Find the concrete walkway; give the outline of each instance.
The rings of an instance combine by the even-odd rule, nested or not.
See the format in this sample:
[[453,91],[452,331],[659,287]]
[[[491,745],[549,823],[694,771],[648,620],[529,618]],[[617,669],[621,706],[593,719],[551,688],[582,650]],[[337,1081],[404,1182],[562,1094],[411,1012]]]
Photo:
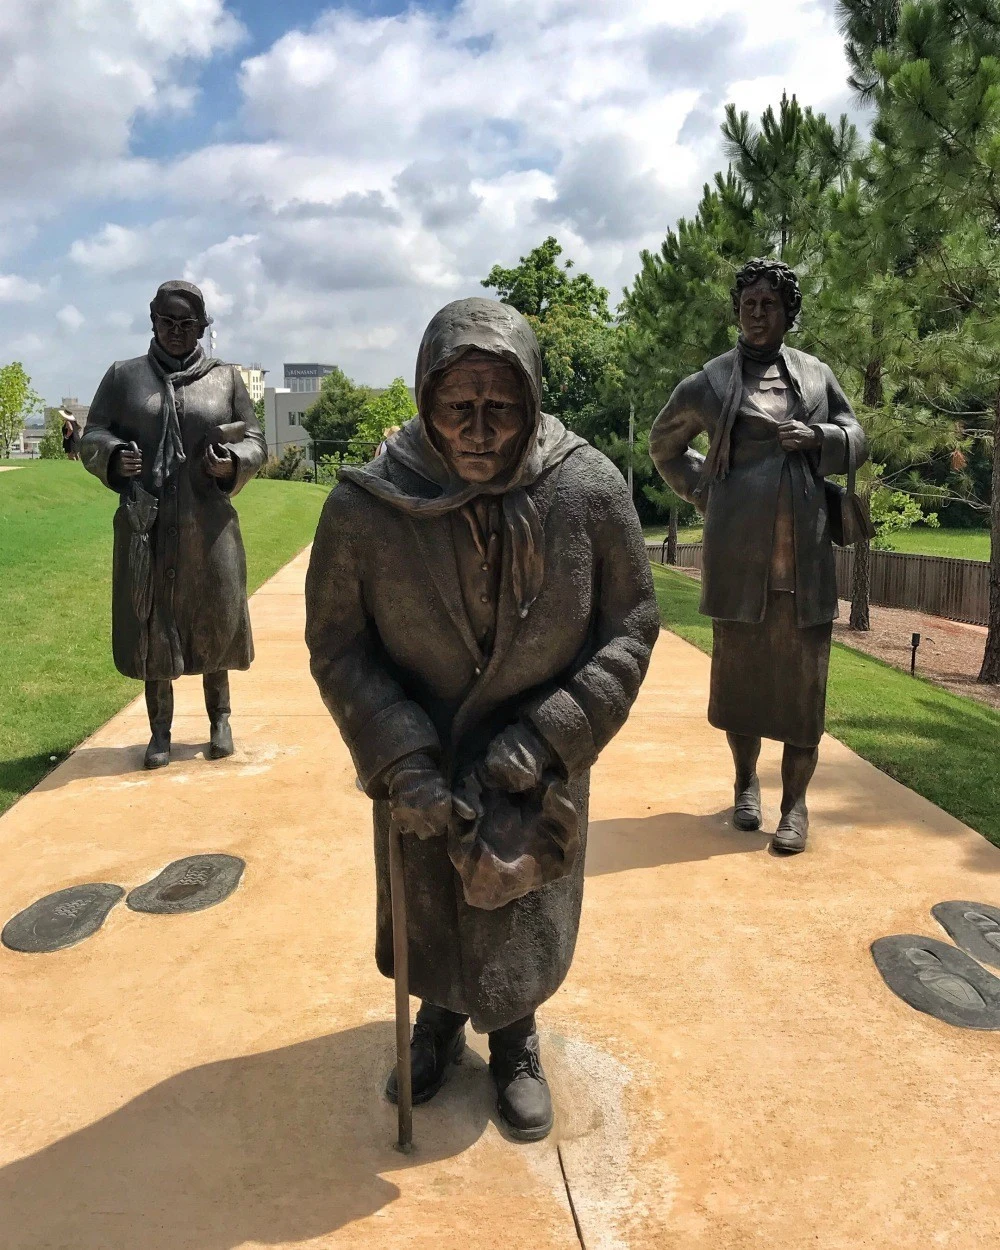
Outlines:
[[[867,950],[875,936],[909,931],[943,937],[929,913],[933,903],[959,897],[1000,904],[1000,850],[830,741],[815,782],[813,846],[790,861],[769,855],[766,836],[734,833],[726,743],[705,724],[707,659],[664,633],[636,711],[595,772],[587,892],[578,954],[567,984],[543,1011],[543,1052],[558,1104],[557,1134],[531,1148],[507,1143],[494,1124],[481,1042],[434,1103],[415,1112],[416,1153],[406,1159],[393,1151],[394,1112],[379,1095],[393,1053],[391,987],[373,969],[373,879],[369,807],[310,679],[302,640],[304,555],[253,598],[258,663],[232,682],[239,754],[216,764],[202,758],[207,729],[196,679],[179,684],[176,763],[152,776],[140,768],[147,733],[142,705],[133,703],[0,821],[0,921],[51,890],[94,879],[134,887],[180,855],[221,850],[247,859],[245,881],[229,902],[194,916],[154,917],[116,908],[98,935],[62,953],[28,956],[0,950],[3,1130],[0,1134],[1,1250],[227,1250],[243,1247],[578,1248],[571,1198],[587,1250],[620,1247],[739,1250],[994,1248],[1000,1225],[995,1169],[1000,1113],[1000,1035],[954,1029],[911,1010],[885,989]],[[768,826],[776,819],[777,753],[764,756]]]

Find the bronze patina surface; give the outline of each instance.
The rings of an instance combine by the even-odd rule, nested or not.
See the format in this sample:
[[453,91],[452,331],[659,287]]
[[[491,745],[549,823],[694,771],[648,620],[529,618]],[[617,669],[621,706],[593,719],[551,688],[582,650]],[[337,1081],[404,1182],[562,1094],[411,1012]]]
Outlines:
[[200,911],[225,901],[238,888],[246,863],[238,857],[224,854],[206,854],[182,858],[170,864],[149,882],[131,891],[125,901],[132,911],[169,915]]
[[1000,1030],[1000,980],[984,970],[973,958],[949,944],[919,935],[897,935],[878,939],[871,948],[875,963],[889,988],[912,1007],[958,1027],[985,1030]]
[[74,945],[97,932],[114,906],[121,900],[125,892],[120,886],[106,883],[89,883],[63,889],[40,899],[16,915],[4,926],[0,940],[11,950],[29,953],[42,953],[55,951]]
[[932,909],[932,914],[958,946],[981,963],[1000,968],[1000,908],[986,904],[964,901],[949,901],[935,905]]

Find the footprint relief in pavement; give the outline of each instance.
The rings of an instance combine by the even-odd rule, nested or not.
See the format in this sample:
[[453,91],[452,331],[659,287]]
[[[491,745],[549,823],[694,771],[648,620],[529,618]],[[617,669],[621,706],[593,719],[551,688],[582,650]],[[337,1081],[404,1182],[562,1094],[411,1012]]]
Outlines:
[[1000,1030],[1000,979],[985,970],[983,963],[1000,968],[1000,908],[968,901],[952,901],[935,905],[931,913],[956,945],[920,935],[897,935],[876,940],[870,947],[876,966],[891,990],[911,1006],[954,1026],[984,1030]]
[[[0,933],[0,940],[8,949],[24,953],[49,953],[69,947],[93,935],[101,928],[111,911],[127,893],[121,886],[107,883],[88,883],[67,888],[41,898],[11,918]],[[245,867],[243,859],[228,854],[201,854],[174,861],[148,882],[132,890],[125,900],[131,911],[159,914],[192,913],[213,906],[228,899],[240,884]]]

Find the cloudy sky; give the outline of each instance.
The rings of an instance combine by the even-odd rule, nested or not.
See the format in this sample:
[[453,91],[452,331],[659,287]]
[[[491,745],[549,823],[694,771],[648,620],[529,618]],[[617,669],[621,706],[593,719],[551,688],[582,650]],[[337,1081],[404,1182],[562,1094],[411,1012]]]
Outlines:
[[1,0],[0,22],[0,362],[21,358],[49,403],[71,394],[88,401],[108,362],[144,352],[149,335],[148,302],[159,281],[180,275],[203,285],[216,319],[220,357],[263,362],[279,385],[283,360],[336,362],[358,380],[377,385],[410,373],[420,332],[430,314],[450,299],[483,292],[478,283],[496,261],[510,264],[550,233],[617,296],[636,271],[639,249],[658,246],[667,227],[695,206],[704,180],[722,163],[718,127],[727,100],[756,114],[786,89],[814,107],[838,113],[850,104],[832,0],[491,0],[363,0],[330,6],[321,0]]

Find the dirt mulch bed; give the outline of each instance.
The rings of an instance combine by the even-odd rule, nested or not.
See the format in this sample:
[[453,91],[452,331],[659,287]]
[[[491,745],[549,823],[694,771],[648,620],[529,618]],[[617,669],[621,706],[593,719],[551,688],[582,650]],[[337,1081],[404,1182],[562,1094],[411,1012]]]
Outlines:
[[[912,633],[921,633],[921,642],[917,657],[917,674],[949,690],[1000,710],[1000,687],[979,685],[977,678],[982,663],[987,631],[984,627],[954,621],[910,610],[872,606],[870,610],[871,630],[865,633],[849,630],[850,602],[840,601],[840,619],[834,622],[834,638],[837,642],[868,654],[905,672],[909,672]],[[700,571],[693,569],[678,568],[674,569],[700,581]]]
[[977,678],[983,659],[987,630],[983,627],[958,622],[906,609],[872,607],[870,611],[871,630],[866,633],[849,630],[850,603],[840,601],[841,618],[833,624],[835,641],[864,652],[907,672],[910,667],[912,633],[921,633],[921,643],[917,653],[917,673],[954,693],[968,697],[1000,710],[1000,687],[979,685]]

